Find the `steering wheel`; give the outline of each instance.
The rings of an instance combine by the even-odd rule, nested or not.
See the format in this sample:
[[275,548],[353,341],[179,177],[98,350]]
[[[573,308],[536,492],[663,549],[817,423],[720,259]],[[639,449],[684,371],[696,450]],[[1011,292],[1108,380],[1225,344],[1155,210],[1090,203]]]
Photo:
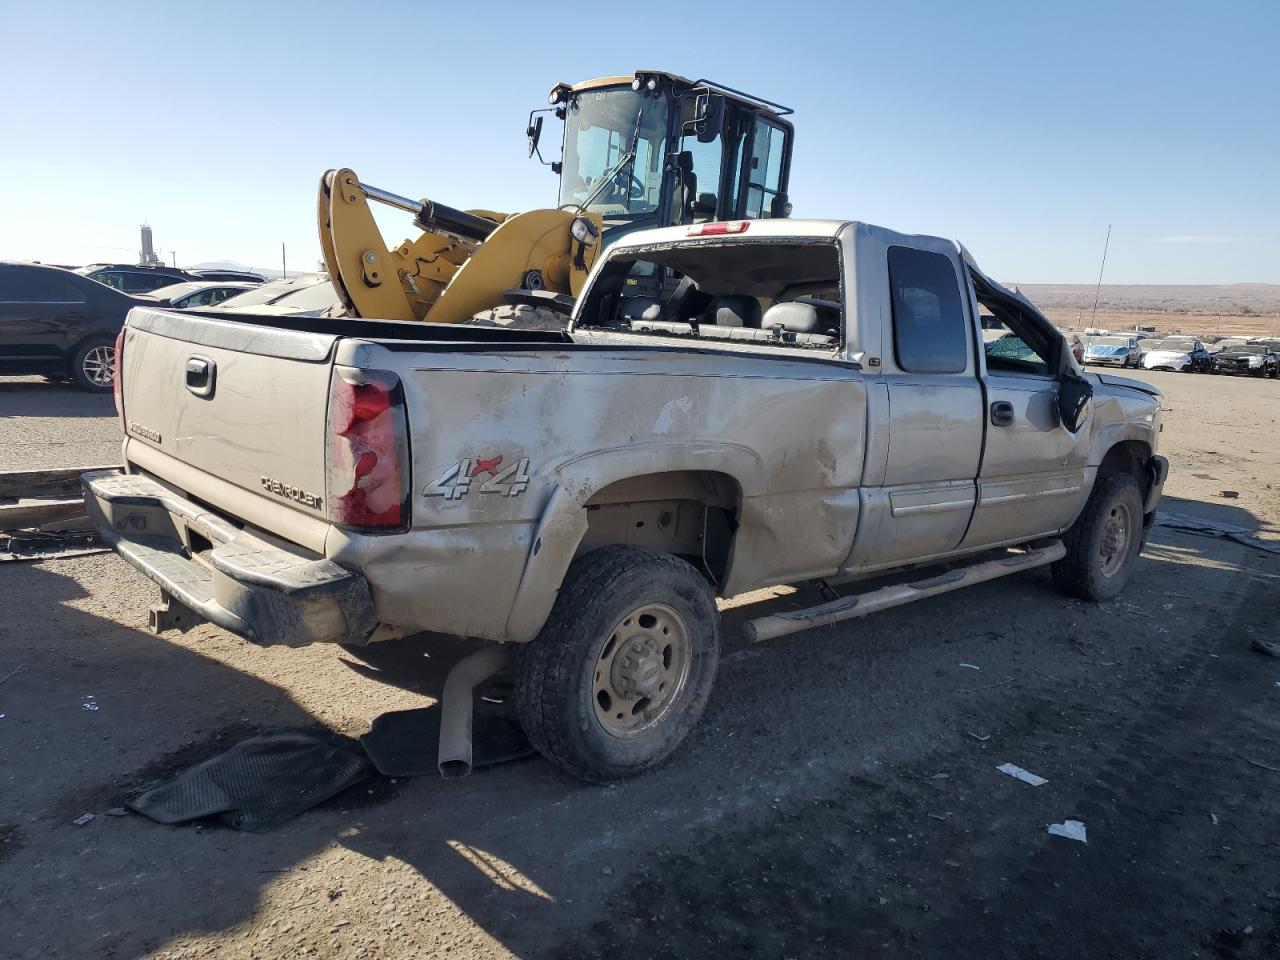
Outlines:
[[[635,176],[634,172],[626,174],[620,169],[611,182],[609,192],[612,198],[620,199],[624,197],[630,201],[640,200],[644,199],[646,188],[644,182]],[[629,183],[624,185],[623,181],[629,179]]]

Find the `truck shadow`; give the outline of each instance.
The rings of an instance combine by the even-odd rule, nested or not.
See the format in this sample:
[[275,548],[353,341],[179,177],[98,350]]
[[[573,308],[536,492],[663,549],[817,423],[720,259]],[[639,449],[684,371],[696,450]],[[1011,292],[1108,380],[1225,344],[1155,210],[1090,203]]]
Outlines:
[[[794,594],[726,613],[724,664],[703,724],[670,762],[638,779],[604,788],[580,785],[538,758],[479,772],[465,781],[413,780],[372,797],[362,785],[269,835],[244,835],[213,826],[166,828],[135,817],[103,817],[147,768],[175,759],[193,762],[254,729],[318,725],[285,689],[113,620],[139,613],[113,601],[112,582],[124,565],[109,556],[83,576],[91,595],[52,564],[7,567],[0,582],[7,609],[19,598],[41,598],[5,622],[0,676],[18,661],[30,666],[0,688],[0,766],[9,784],[0,803],[0,834],[18,844],[0,860],[7,938],[19,955],[126,956],[233,934],[265,956],[294,953],[300,933],[324,956],[353,956],[358,943],[393,941],[410,956],[509,952],[517,956],[722,956],[730,948],[769,947],[777,955],[857,955],[910,935],[913,951],[945,955],[941,920],[964,910],[963,896],[896,918],[893,932],[863,916],[879,892],[861,873],[898,854],[883,849],[862,866],[832,872],[846,855],[863,857],[861,831],[899,767],[946,766],[967,748],[964,732],[1022,725],[1028,703],[1052,694],[1059,709],[1095,696],[1088,684],[1113,683],[1132,699],[1138,675],[1177,664],[1191,640],[1150,630],[1173,590],[1230,597],[1244,570],[1280,585],[1280,564],[1256,565],[1246,547],[1157,529],[1147,559],[1124,598],[1093,613],[1053,592],[1042,570],[748,649],[736,638],[742,618],[818,600]],[[432,695],[467,644],[422,637],[340,654],[367,678]],[[1070,897],[1046,900],[1039,922],[1071,922]],[[892,869],[928,872],[934,853]],[[69,822],[86,810],[100,815],[81,828]],[[82,697],[93,694],[100,709],[83,710]]]
[[0,418],[15,417],[32,417],[115,418],[114,402],[111,393],[89,393],[69,384],[50,382],[38,377],[18,378],[0,376]]

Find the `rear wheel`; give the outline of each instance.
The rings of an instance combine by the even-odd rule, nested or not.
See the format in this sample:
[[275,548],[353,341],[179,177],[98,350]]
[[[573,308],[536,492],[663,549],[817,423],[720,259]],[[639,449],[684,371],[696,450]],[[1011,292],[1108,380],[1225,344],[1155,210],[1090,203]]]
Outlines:
[[610,546],[582,556],[570,568],[541,634],[520,651],[516,698],[520,720],[529,739],[546,758],[566,772],[589,782],[607,782],[635,775],[665,759],[681,743],[699,719],[709,696],[718,664],[720,633],[719,616],[709,584],[691,565],[675,557],[638,548]]
[[82,344],[72,358],[69,370],[71,377],[77,386],[84,390],[92,392],[110,392],[113,388],[115,373],[114,367],[115,357],[114,338],[101,337],[91,339]]
[[1107,470],[1099,472],[1092,492],[1083,512],[1063,538],[1068,553],[1050,568],[1057,586],[1071,596],[1097,601],[1110,599],[1117,595],[1127,582],[1141,550],[1143,533],[1142,494],[1137,481],[1129,474]]
[[515,329],[552,331],[557,332],[565,331],[568,324],[568,316],[545,308],[522,304],[501,306],[475,314],[470,322],[477,325],[506,327]]

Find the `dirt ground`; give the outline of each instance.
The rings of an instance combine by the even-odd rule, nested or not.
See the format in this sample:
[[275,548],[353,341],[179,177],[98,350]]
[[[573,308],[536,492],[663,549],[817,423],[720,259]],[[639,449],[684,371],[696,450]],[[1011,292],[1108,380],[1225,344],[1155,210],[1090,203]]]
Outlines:
[[[1157,528],[1129,590],[1105,606],[1064,599],[1041,570],[748,649],[738,638],[739,606],[727,611],[725,658],[705,720],[670,763],[636,780],[606,788],[582,786],[536,758],[481,771],[464,781],[372,779],[268,834],[243,834],[213,823],[167,828],[135,815],[108,815],[141,786],[179,771],[257,730],[309,727],[358,737],[382,711],[428,704],[463,644],[427,637],[366,649],[255,649],[210,626],[155,638],[144,627],[154,588],[113,554],[0,567],[0,762],[0,956],[19,958],[229,957],[534,958],[652,957],[1269,958],[1280,956],[1280,663],[1250,649],[1250,638],[1280,635],[1280,558],[1240,544]],[[1239,524],[1280,539],[1280,382],[1151,372],[1168,406],[1162,443],[1172,465],[1165,508]],[[111,402],[33,380],[0,379],[0,468],[108,463],[119,455]],[[1087,844],[1047,834],[1048,824],[1083,820]],[[995,770],[1008,761],[1048,779],[1036,788]],[[755,599],[783,610],[809,599],[782,589]]]

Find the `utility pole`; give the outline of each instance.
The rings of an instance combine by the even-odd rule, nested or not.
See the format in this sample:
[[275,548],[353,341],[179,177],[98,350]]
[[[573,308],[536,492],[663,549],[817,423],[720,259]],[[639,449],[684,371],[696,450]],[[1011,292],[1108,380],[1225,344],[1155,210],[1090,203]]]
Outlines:
[[283,241],[281,245],[282,265],[282,279],[287,278],[286,253],[285,243]]
[[1107,230],[1099,276],[1095,292],[1095,299],[1092,312],[1091,327],[1096,328],[1096,313],[1100,292],[1100,288],[1105,267],[1105,262],[1109,245],[1109,238],[1111,230],[1111,225],[1109,224]]

